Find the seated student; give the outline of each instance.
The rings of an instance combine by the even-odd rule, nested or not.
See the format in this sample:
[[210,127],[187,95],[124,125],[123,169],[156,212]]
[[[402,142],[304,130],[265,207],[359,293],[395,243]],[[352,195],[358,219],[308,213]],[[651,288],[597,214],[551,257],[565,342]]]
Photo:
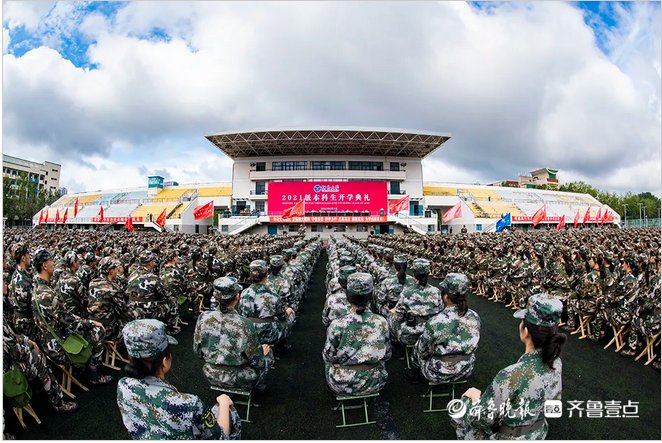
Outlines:
[[218,310],[203,312],[197,320],[193,343],[194,353],[206,360],[202,370],[212,386],[242,388],[263,390],[266,386],[265,379],[274,359],[269,345],[265,344],[261,345],[253,322],[239,314],[235,309],[239,302],[242,287],[234,277],[222,277],[214,280],[214,296],[218,303]]
[[[522,320],[519,324],[519,337],[525,348],[525,352],[517,362],[500,371],[484,393],[473,387],[468,390],[461,396],[467,411],[462,417],[452,419],[458,439],[545,439],[549,427],[544,415],[544,408],[546,400],[560,400],[562,389],[562,366],[560,355],[567,336],[558,332],[558,326],[563,308],[562,302],[556,298],[547,294],[542,293],[529,297],[528,307],[514,313],[514,317]],[[490,414],[486,413],[476,414],[470,413],[473,407],[484,412],[490,410],[497,412]]]
[[144,319],[129,322],[123,329],[123,338],[131,361],[125,368],[127,376],[119,380],[117,390],[117,401],[124,424],[132,439],[239,439],[241,431],[241,422],[229,396],[223,395],[216,397],[217,405],[207,410],[198,396],[182,393],[164,379],[170,370],[173,362],[170,346],[178,343],[173,337],[166,335],[166,324],[154,319]]
[[420,380],[421,373],[429,382],[444,383],[466,379],[473,373],[475,362],[475,353],[479,341],[481,321],[477,313],[468,307],[467,298],[469,282],[465,274],[452,273],[447,275],[444,281],[440,286],[445,309],[427,321],[423,332],[414,348],[412,363],[413,369],[406,372],[411,381],[416,382]]
[[364,395],[378,392],[385,386],[388,375],[384,364],[391,356],[388,325],[384,318],[371,312],[367,307],[372,298],[373,288],[373,280],[371,275],[366,273],[352,273],[347,280],[347,298],[351,305],[351,313],[332,321],[327,330],[326,343],[323,352],[323,358],[326,364],[326,377],[329,388],[338,395]]

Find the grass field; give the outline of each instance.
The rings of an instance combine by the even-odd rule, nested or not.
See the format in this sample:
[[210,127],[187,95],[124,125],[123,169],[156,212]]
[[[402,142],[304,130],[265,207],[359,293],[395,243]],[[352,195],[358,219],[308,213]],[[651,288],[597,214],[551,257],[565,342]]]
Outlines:
[[[396,358],[388,362],[389,381],[371,412],[378,419],[376,425],[339,429],[340,413],[332,410],[336,402],[326,387],[321,353],[325,338],[325,329],[321,322],[321,312],[324,300],[324,282],[326,255],[323,254],[313,275],[311,287],[292,335],[293,352],[277,361],[277,367],[270,375],[267,391],[254,397],[259,406],[250,413],[255,423],[243,425],[242,439],[456,439],[446,413],[423,414],[427,401],[419,396],[427,390],[424,384],[411,385],[404,376],[405,362]],[[565,410],[568,400],[637,401],[639,418],[569,418],[551,419],[548,439],[660,439],[660,373],[642,364],[622,357],[610,350],[603,350],[604,342],[596,344],[570,337],[563,354],[563,397]],[[21,439],[128,439],[115,401],[115,383],[78,395],[81,410],[72,415],[55,415],[40,401],[35,408],[43,421],[40,426],[27,418],[29,430],[20,431],[11,410],[5,406],[8,430]],[[469,384],[484,390],[498,371],[517,360],[524,351],[517,334],[518,322],[505,307],[471,295],[470,305],[483,319],[475,373]],[[190,323],[177,338],[180,344],[175,347],[173,368],[167,377],[180,391],[198,394],[205,402],[211,403],[215,397],[201,372],[202,362],[193,355],[191,346],[194,324]]]

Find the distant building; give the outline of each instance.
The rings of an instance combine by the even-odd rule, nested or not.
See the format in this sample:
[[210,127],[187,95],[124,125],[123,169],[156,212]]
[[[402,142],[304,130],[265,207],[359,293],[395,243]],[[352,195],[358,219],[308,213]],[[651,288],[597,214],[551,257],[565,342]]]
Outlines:
[[530,175],[520,175],[518,180],[503,180],[494,182],[489,184],[491,186],[516,187],[525,188],[535,188],[542,185],[546,185],[550,189],[558,189],[559,185],[559,181],[557,177],[558,169],[544,168],[543,168],[530,172]]
[[22,173],[26,174],[30,182],[35,183],[40,191],[44,190],[48,192],[56,192],[59,188],[60,181],[61,165],[47,161],[39,163],[7,155],[3,154],[3,176],[11,179],[12,185],[16,185],[17,180]]

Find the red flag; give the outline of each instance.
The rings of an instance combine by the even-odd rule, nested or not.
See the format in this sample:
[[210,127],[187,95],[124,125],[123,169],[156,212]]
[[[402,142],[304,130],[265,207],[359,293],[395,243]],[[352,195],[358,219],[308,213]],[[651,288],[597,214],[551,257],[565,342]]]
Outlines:
[[604,223],[608,221],[609,217],[609,212],[605,208],[602,219],[602,223]]
[[159,216],[156,221],[156,224],[162,227],[165,225],[166,221],[166,209],[164,208],[162,213]]
[[585,225],[590,218],[590,205],[587,209],[587,210],[583,219],[583,225]]
[[301,217],[304,216],[304,200],[301,200],[295,204],[291,207],[284,210],[282,217],[283,218]]
[[565,225],[565,213],[561,218],[558,224],[557,225],[556,230],[558,231],[562,229]]
[[577,228],[579,222],[580,216],[579,209],[578,209],[574,219],[574,228]]
[[133,227],[132,218],[133,217],[129,216],[126,221],[125,226],[127,230],[131,232],[133,231]]
[[104,211],[102,206],[101,205],[100,210],[98,215],[100,216],[100,222],[103,222],[104,220]]
[[408,195],[400,199],[389,202],[388,214],[394,214],[409,209],[410,201],[410,196]]
[[66,223],[66,221],[68,217],[68,207],[65,211],[62,221],[62,223]]
[[599,208],[597,214],[596,219],[596,223],[600,223],[601,221],[601,208]]
[[614,217],[612,211],[609,211],[608,221],[610,221],[608,222],[614,221]]
[[44,222],[47,223],[48,221],[48,214],[49,210],[50,209],[46,208],[46,213],[44,218]]
[[79,201],[77,196],[74,207],[74,217],[76,217],[78,212],[78,205]]
[[459,201],[459,202],[448,210],[442,215],[442,219],[444,223],[446,223],[451,220],[458,218],[462,216],[462,201]]
[[40,215],[38,224],[39,224],[43,223],[44,219],[43,218],[43,208],[40,212]]
[[59,212],[59,208],[58,210],[57,208],[56,213],[55,223],[59,223],[60,219]]
[[204,205],[199,206],[194,209],[194,216],[195,220],[199,220],[208,218],[213,216],[214,208],[213,201],[210,202]]
[[534,227],[542,221],[546,216],[546,204],[544,204],[541,208],[536,211],[532,218],[533,225]]

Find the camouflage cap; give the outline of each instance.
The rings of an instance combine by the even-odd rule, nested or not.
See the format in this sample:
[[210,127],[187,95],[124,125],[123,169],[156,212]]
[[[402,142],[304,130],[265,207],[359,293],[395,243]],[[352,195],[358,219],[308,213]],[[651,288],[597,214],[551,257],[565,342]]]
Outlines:
[[19,243],[14,247],[13,252],[14,261],[19,262],[21,258],[25,255],[30,253],[29,249],[27,245],[23,243]]
[[125,325],[122,331],[123,337],[128,354],[132,357],[137,358],[150,358],[158,356],[167,348],[169,344],[177,344],[177,340],[166,333],[166,327],[164,323],[158,320],[152,319],[144,319],[131,321]]
[[67,267],[71,267],[76,261],[79,261],[79,257],[75,251],[70,251],[65,254],[64,259],[64,263]]
[[412,266],[412,272],[415,274],[424,274],[429,273],[430,265],[430,261],[426,259],[420,258],[418,258],[413,261]]
[[341,255],[339,258],[339,262],[340,266],[353,265],[355,262],[354,258],[350,255]]
[[98,267],[100,274],[106,275],[113,269],[118,267],[121,265],[120,261],[111,257],[103,257],[99,263]]
[[281,255],[271,255],[270,258],[269,262],[270,266],[275,267],[282,267],[284,264],[283,256]]
[[92,252],[87,252],[84,257],[84,259],[86,263],[90,263],[96,261],[96,257],[94,253]]
[[140,254],[139,259],[140,263],[143,264],[147,264],[153,261],[156,261],[156,255],[150,250],[145,250]]
[[407,262],[407,257],[403,255],[396,255],[393,260],[394,263],[397,264],[406,264]]
[[388,247],[384,248],[382,252],[383,252],[384,256],[389,258],[393,258],[394,254],[394,250],[391,248]]
[[356,272],[347,277],[347,290],[355,294],[361,295],[365,295],[373,293],[373,278],[370,274],[361,272]]
[[251,273],[254,273],[262,275],[267,273],[268,271],[268,266],[265,260],[254,260],[250,263],[249,268]]
[[35,252],[33,260],[36,271],[40,272],[41,265],[49,260],[53,260],[53,257],[49,251],[44,248],[40,248]]
[[448,273],[444,281],[444,287],[446,291],[450,294],[455,295],[465,295],[468,291],[469,282],[467,277],[465,274],[457,273]]
[[534,325],[544,327],[553,327],[558,325],[560,320],[563,309],[563,305],[561,301],[544,293],[539,293],[530,297],[526,308],[517,311],[512,315],[516,318],[524,319]]
[[289,258],[293,255],[293,253],[292,249],[288,248],[283,250],[283,256]]
[[215,279],[213,283],[214,292],[214,296],[219,299],[226,300],[233,298],[238,292],[242,291],[242,286],[238,282],[238,280],[234,277],[226,276]]
[[351,275],[357,272],[357,270],[355,266],[349,265],[345,265],[347,266],[342,266],[339,270],[339,277],[343,277],[346,279]]

